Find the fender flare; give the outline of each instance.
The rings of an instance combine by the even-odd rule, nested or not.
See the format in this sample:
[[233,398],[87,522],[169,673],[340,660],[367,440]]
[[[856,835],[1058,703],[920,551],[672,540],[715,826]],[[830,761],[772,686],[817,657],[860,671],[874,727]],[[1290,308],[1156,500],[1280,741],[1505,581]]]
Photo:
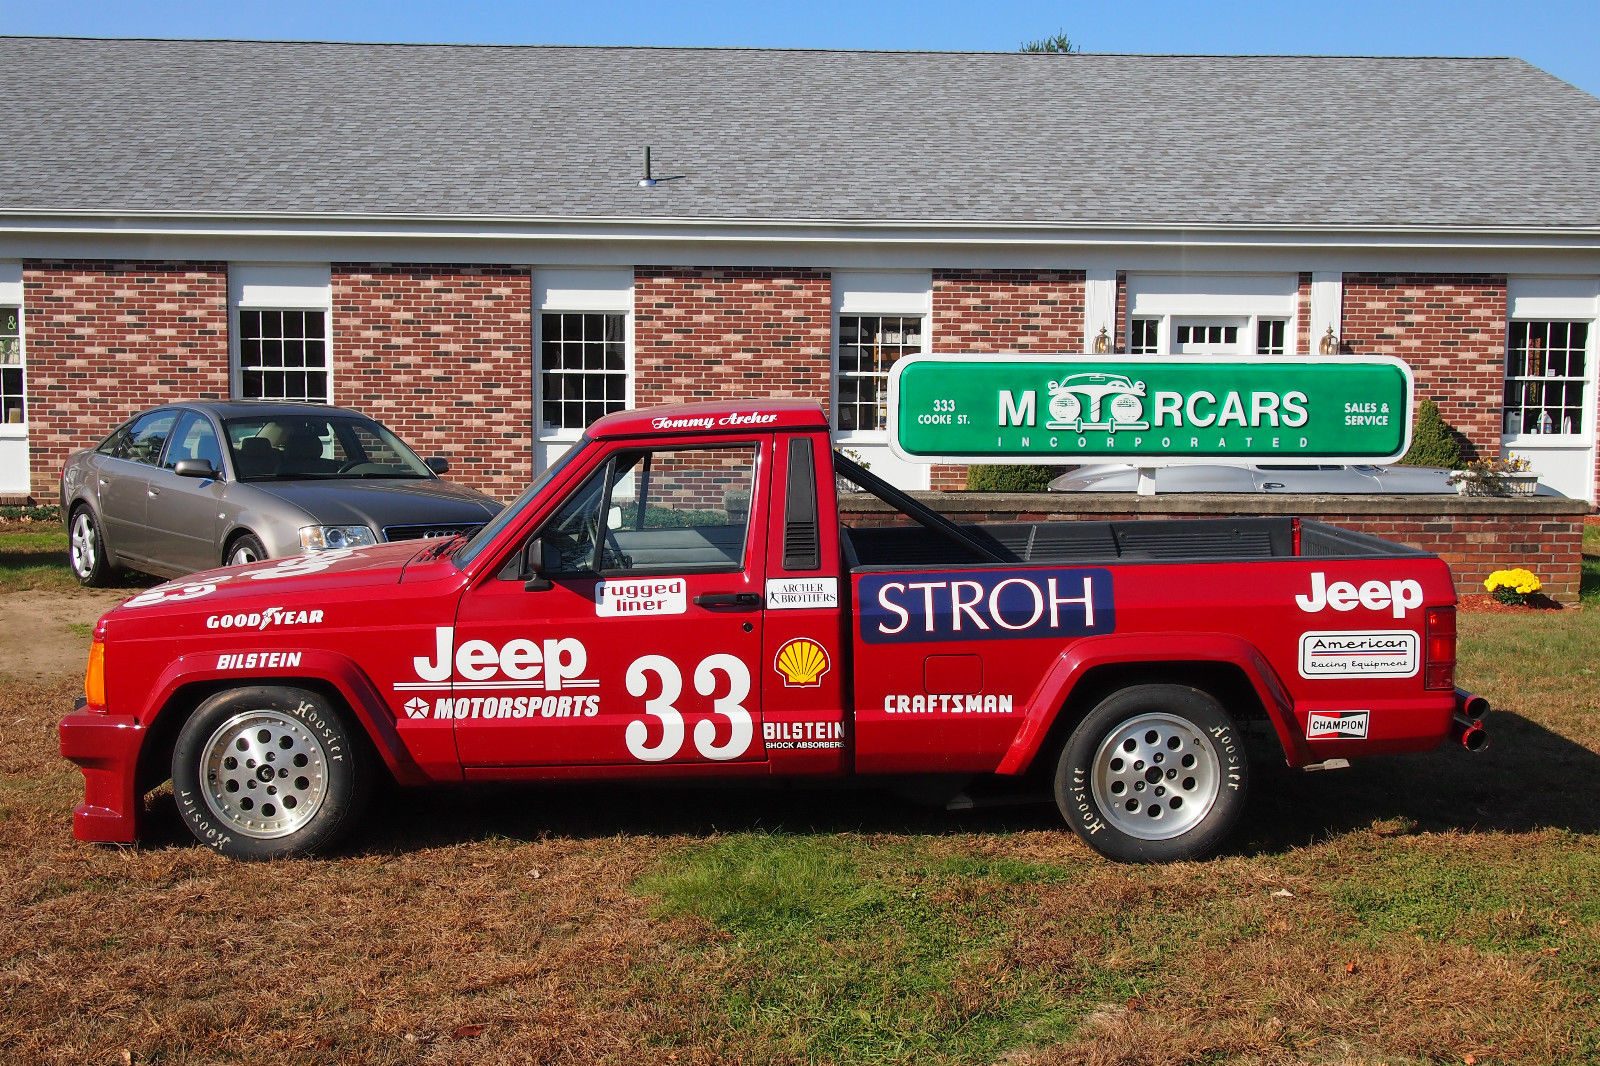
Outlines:
[[422,785],[434,780],[418,765],[400,738],[392,716],[378,690],[351,658],[338,653],[320,650],[306,650],[295,667],[258,668],[245,675],[217,668],[217,652],[189,653],[170,661],[150,690],[151,696],[137,716],[146,726],[145,736],[181,689],[199,683],[226,681],[232,686],[281,683],[310,682],[331,685],[353,713],[396,782],[402,785]]
[[1301,765],[1309,758],[1297,729],[1290,697],[1264,656],[1249,642],[1237,636],[1212,633],[1172,634],[1126,633],[1093,637],[1075,642],[1060,654],[1028,701],[1023,722],[995,772],[1014,775],[1026,772],[1081,680],[1096,667],[1148,663],[1224,664],[1238,667],[1256,693],[1291,765]]

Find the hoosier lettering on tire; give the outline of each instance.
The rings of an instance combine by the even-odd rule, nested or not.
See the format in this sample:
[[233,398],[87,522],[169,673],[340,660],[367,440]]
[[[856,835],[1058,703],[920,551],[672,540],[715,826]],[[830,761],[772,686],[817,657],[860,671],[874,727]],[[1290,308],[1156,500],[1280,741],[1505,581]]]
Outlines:
[[183,821],[198,840],[233,858],[264,859],[312,854],[330,849],[360,818],[373,784],[373,766],[344,718],[319,693],[287,686],[253,686],[220,692],[201,704],[179,732],[171,760],[174,793]]
[[1248,761],[1238,728],[1216,699],[1201,690],[1178,684],[1148,684],[1121,689],[1105,698],[1076,726],[1063,749],[1057,767],[1054,792],[1059,809],[1081,839],[1102,855],[1123,862],[1166,862],[1205,858],[1223,843],[1243,809],[1248,781]]

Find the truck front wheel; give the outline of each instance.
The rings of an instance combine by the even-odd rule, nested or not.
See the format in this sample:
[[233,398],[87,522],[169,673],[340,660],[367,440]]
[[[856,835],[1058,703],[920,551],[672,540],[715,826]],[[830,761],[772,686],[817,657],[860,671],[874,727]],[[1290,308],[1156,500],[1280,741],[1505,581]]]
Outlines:
[[359,818],[373,783],[371,764],[344,717],[323,696],[310,690],[281,686],[251,686],[214,694],[197,708],[178,734],[172,757],[172,781],[180,815],[197,840],[238,859],[265,859],[313,854],[331,848]]
[[1224,842],[1243,809],[1248,783],[1248,761],[1238,729],[1221,705],[1207,692],[1176,683],[1131,686],[1108,695],[1075,727],[1061,753],[1053,787],[1059,809],[1081,839],[1097,852],[1116,861],[1151,863],[1203,859]]

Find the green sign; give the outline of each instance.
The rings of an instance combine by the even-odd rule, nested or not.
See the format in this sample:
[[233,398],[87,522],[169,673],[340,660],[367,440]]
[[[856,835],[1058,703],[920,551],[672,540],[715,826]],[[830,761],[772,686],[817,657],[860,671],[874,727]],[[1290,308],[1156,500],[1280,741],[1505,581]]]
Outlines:
[[1412,378],[1408,365],[1390,357],[1254,357],[1232,358],[964,355],[911,357],[896,362],[890,380],[891,448],[907,460],[1012,463],[1122,461],[1150,467],[1238,458],[1270,463],[1391,462],[1409,448]]

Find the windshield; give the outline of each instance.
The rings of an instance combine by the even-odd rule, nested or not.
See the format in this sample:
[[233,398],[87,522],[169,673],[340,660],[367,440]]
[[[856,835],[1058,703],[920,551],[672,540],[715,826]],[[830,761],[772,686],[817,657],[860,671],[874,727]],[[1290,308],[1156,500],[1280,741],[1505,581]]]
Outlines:
[[435,477],[422,461],[392,433],[374,421],[359,416],[307,413],[231,419],[223,421],[235,471],[240,481],[387,478],[422,479]]
[[528,488],[469,540],[459,548],[453,557],[458,566],[466,566],[512,521],[527,507],[530,502],[555,476],[575,459],[591,442],[589,438],[585,437],[564,453],[532,482]]

